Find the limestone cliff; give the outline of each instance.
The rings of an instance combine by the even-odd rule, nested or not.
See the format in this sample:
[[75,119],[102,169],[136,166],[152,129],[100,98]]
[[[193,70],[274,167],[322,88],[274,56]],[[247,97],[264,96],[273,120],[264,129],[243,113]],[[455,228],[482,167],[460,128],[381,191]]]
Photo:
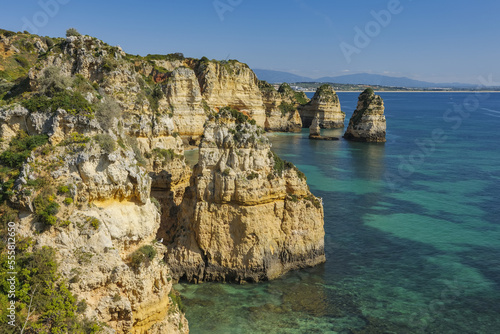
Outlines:
[[198,136],[203,133],[203,128],[206,118],[206,112],[202,104],[203,100],[198,80],[193,70],[187,67],[178,67],[173,70],[165,88],[166,92],[167,100],[171,108],[172,113],[176,130],[183,135]]
[[382,98],[374,93],[372,89],[369,88],[359,95],[357,107],[352,116],[347,129],[344,135],[344,138],[352,141],[369,142],[385,142],[386,130],[386,120],[384,114],[384,104]]
[[302,127],[302,122],[297,108],[301,105],[301,101],[304,105],[308,100],[304,93],[294,92],[289,85],[285,83],[281,85],[278,91],[271,85],[264,81],[260,81],[259,86],[262,92],[264,102],[266,109],[266,116],[265,129],[269,131],[300,132]]
[[261,125],[265,123],[265,110],[255,74],[247,65],[233,60],[227,61],[211,61],[205,58],[200,60],[189,58],[185,58],[181,55],[150,55],[143,57],[128,55],[121,48],[110,46],[94,37],[86,36],[72,36],[65,39],[60,39],[56,45],[51,47],[45,46],[44,52],[37,65],[29,70],[30,89],[36,91],[38,83],[47,67],[57,67],[64,77],[80,76],[85,86],[86,98],[94,101],[104,94],[116,99],[124,111],[141,115],[149,114],[170,115],[174,118],[175,132],[187,136],[200,136],[203,132],[203,125],[210,109],[215,109],[228,105],[247,113]]
[[[1,180],[13,185],[8,189],[2,188],[2,195],[19,211],[18,237],[32,240],[33,244],[27,251],[33,251],[47,246],[57,249],[61,279],[69,282],[68,289],[87,305],[84,316],[105,323],[110,333],[186,333],[188,329],[186,320],[172,300],[172,280],[168,268],[163,262],[160,255],[153,256],[145,261],[134,263],[132,259],[144,249],[154,249],[154,254],[162,254],[165,246],[154,242],[160,226],[160,210],[150,199],[152,181],[146,168],[139,166],[137,153],[126,143],[121,147],[117,144],[124,135],[117,128],[105,135],[93,135],[102,131],[98,122],[83,116],[73,116],[60,108],[56,113],[32,112],[16,104],[11,108],[0,108],[1,136],[9,145],[3,147],[3,152],[12,152],[14,143],[46,134],[48,141],[59,145],[45,144],[32,151],[26,162],[22,166],[15,182]],[[5,166],[12,166],[10,155],[1,154],[0,163]],[[16,175],[16,169],[11,169],[8,175]],[[156,157],[151,157],[151,163],[155,162]]]
[[186,194],[179,213],[176,235],[165,256],[166,261],[172,270],[174,278],[185,278],[189,281],[257,281],[275,278],[292,269],[315,265],[325,261],[324,250],[323,210],[321,201],[309,192],[304,175],[291,164],[283,161],[270,150],[270,144],[262,129],[245,120],[245,116],[232,109],[225,109],[207,122],[200,148],[199,161],[194,170],[190,187]]
[[[269,142],[259,125],[275,130],[297,131],[302,123],[296,109],[307,100],[286,87],[275,93],[263,93],[253,72],[244,64],[234,61],[214,61],[185,58],[182,54],[134,56],[90,36],[53,38],[0,30],[0,206],[1,232],[6,218],[16,221],[23,246],[20,254],[31,254],[47,247],[54,249],[59,263],[54,284],[67,288],[67,307],[81,306],[79,320],[104,323],[106,333],[188,333],[188,326],[177,296],[172,288],[172,281],[185,276],[191,281],[215,280],[254,281],[274,278],[292,269],[315,265],[325,260],[323,246],[323,211],[321,201],[310,193],[303,173],[271,152]],[[184,159],[184,142],[199,142],[202,134],[199,164],[191,171]],[[34,326],[51,326],[49,319],[35,313],[28,322]],[[295,109],[283,115],[282,106]]]
[[324,84],[317,89],[312,99],[305,105],[299,108],[299,112],[302,119],[303,127],[309,128],[316,115],[319,117],[319,124],[321,128],[329,129],[330,128],[340,128],[344,127],[345,113],[341,111],[339,99],[332,86],[328,84]]
[[258,86],[258,81],[256,76],[252,70],[245,64],[233,60],[216,62],[203,58],[197,63],[195,68],[203,96],[210,107],[218,109],[227,106],[229,106],[247,114],[256,121],[258,125],[264,126],[266,115],[261,93]]

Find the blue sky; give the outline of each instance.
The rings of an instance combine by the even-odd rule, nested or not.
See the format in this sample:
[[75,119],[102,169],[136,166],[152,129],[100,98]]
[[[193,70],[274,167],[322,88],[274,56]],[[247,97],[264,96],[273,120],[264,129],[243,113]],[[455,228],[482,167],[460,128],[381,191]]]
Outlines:
[[[186,56],[222,59],[237,59],[255,68],[285,71],[314,78],[363,72],[400,76],[435,82],[459,82],[478,83],[478,77],[493,75],[494,81],[500,81],[500,19],[500,2],[496,0],[469,1],[465,0],[289,0],[153,0],[149,1],[45,0],[21,1],[2,2],[0,14],[0,28],[17,31],[25,30],[42,35],[63,36],[67,28],[74,27],[82,33],[98,37],[111,45],[120,45],[127,53],[138,54],[183,52]],[[391,14],[383,16],[379,23],[372,13]]]

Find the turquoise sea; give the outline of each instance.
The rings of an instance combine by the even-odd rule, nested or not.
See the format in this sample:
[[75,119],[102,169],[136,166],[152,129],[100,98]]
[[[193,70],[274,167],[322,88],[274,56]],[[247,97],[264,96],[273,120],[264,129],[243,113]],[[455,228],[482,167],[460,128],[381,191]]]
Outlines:
[[[371,144],[340,141],[309,141],[307,129],[297,134],[270,134],[273,148],[281,157],[294,163],[306,174],[312,192],[323,199],[325,214],[325,249],[328,261],[323,265],[291,273],[275,281],[246,285],[206,283],[197,285],[180,284],[176,286],[183,296],[192,333],[498,333],[500,329],[500,94],[450,93],[381,93],[385,103],[388,128],[386,144]],[[356,106],[358,93],[339,93],[342,108],[347,114],[346,124]],[[324,134],[342,136],[343,130],[323,130]]]

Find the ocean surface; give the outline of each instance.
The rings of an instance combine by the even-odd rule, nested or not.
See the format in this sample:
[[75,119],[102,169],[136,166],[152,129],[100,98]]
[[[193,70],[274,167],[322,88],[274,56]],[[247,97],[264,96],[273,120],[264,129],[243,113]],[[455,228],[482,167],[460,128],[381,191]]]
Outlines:
[[[270,134],[273,150],[283,158],[296,164],[306,175],[312,192],[323,199],[325,215],[325,247],[327,262],[323,265],[290,273],[276,281],[244,285],[205,283],[197,285],[176,284],[183,297],[192,334],[225,333],[500,333],[500,94],[450,93],[381,93],[385,103],[387,123],[387,144],[356,143],[344,141],[309,141],[307,129],[297,134]],[[346,125],[356,106],[358,93],[339,93],[342,109],[346,114]],[[341,137],[344,130],[323,130],[323,134]]]

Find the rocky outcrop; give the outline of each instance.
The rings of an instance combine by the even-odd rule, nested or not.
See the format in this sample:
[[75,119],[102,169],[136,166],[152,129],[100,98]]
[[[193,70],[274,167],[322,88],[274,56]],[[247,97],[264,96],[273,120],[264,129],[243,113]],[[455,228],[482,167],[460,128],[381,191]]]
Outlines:
[[[33,240],[33,250],[47,246],[57,249],[60,275],[69,283],[69,290],[87,305],[83,315],[106,324],[110,333],[184,333],[188,331],[187,321],[172,299],[172,279],[169,269],[161,259],[166,247],[155,241],[162,223],[159,207],[151,199],[152,179],[168,188],[176,190],[181,180],[189,178],[189,170],[178,156],[182,151],[182,141],[170,134],[171,118],[160,119],[155,126],[139,126],[134,131],[122,120],[121,130],[115,121],[106,134],[97,120],[70,114],[60,108],[54,113],[29,111],[18,105],[0,108],[0,126],[3,143],[7,143],[22,132],[30,135],[47,134],[50,142],[40,151],[33,152],[24,165],[12,189],[10,200],[20,211],[19,236]],[[56,203],[59,209],[52,211],[50,224],[39,219],[40,198]],[[154,248],[157,256],[137,265],[131,262],[132,255],[145,246]],[[163,161],[168,158],[169,165],[178,165],[169,170],[170,177],[162,181],[165,172]],[[150,137],[141,143],[140,138],[132,137],[127,142],[127,133],[146,134]],[[139,163],[141,149],[144,154],[152,152],[150,158]],[[92,137],[97,133],[104,136],[106,142]],[[35,186],[41,179],[45,183],[42,188]],[[162,156],[163,152],[171,152],[171,156]]]
[[321,129],[319,125],[318,115],[316,115],[313,120],[311,125],[309,128],[310,132],[309,137],[320,137],[321,135]]
[[217,110],[226,106],[229,106],[247,114],[256,121],[258,126],[264,126],[265,120],[265,109],[260,90],[259,90],[257,77],[254,73],[247,65],[234,60],[215,62],[204,58],[197,63],[195,70],[198,78],[203,98],[211,108]]
[[[169,297],[172,292],[172,279],[160,256],[134,267],[130,263],[131,255],[143,246],[153,245],[158,255],[164,252],[164,246],[155,243],[156,234],[160,224],[160,214],[157,207],[150,201],[149,195],[151,180],[142,168],[137,167],[131,151],[119,150],[113,154],[120,157],[119,161],[113,160],[112,155],[100,154],[94,148],[87,148],[90,152],[82,153],[90,158],[82,160],[81,154],[71,157],[51,174],[57,184],[68,185],[69,189],[68,198],[73,200],[56,214],[58,223],[43,233],[44,227],[37,220],[35,214],[24,214],[20,224],[20,233],[37,241],[35,247],[49,246],[58,250],[61,274],[69,283],[70,291],[86,302],[87,308],[84,315],[90,319],[98,319],[118,333],[164,333],[167,327],[170,333],[181,333],[180,327],[187,330],[187,321]],[[41,177],[45,171],[34,169],[30,179]],[[34,159],[33,164],[43,164],[51,157]]]
[[[288,84],[282,84],[278,91],[270,84],[264,81],[260,81],[259,86],[261,90],[266,110],[266,116],[265,129],[269,131],[294,132],[300,132],[302,127],[302,121],[297,109],[300,104],[297,100],[295,93]],[[304,102],[307,102],[307,98],[304,93],[297,93],[302,98]]]
[[332,86],[328,84],[324,84],[317,89],[315,94],[311,100],[305,105],[299,108],[299,112],[302,120],[303,127],[309,128],[316,115],[318,115],[320,127],[325,129],[334,128],[344,128],[345,113],[341,111],[339,99]]
[[203,133],[203,126],[206,120],[206,112],[210,110],[204,110],[202,103],[202,96],[197,77],[192,69],[185,67],[178,67],[172,71],[170,78],[165,88],[167,100],[169,104],[175,125],[176,131],[183,135],[198,136]]
[[262,129],[243,120],[243,116],[235,111],[223,110],[219,115],[212,117],[206,125],[200,148],[199,161],[194,170],[191,185],[187,191],[180,209],[175,237],[164,257],[172,272],[174,278],[197,282],[206,281],[258,281],[276,278],[290,270],[318,264],[325,261],[324,248],[323,210],[320,200],[310,193],[304,175],[291,164],[283,161],[270,151],[270,144]]
[[384,104],[382,98],[374,93],[372,89],[369,88],[359,95],[357,107],[351,118],[347,129],[343,137],[348,140],[364,142],[385,142],[386,130],[386,120],[384,114]]

